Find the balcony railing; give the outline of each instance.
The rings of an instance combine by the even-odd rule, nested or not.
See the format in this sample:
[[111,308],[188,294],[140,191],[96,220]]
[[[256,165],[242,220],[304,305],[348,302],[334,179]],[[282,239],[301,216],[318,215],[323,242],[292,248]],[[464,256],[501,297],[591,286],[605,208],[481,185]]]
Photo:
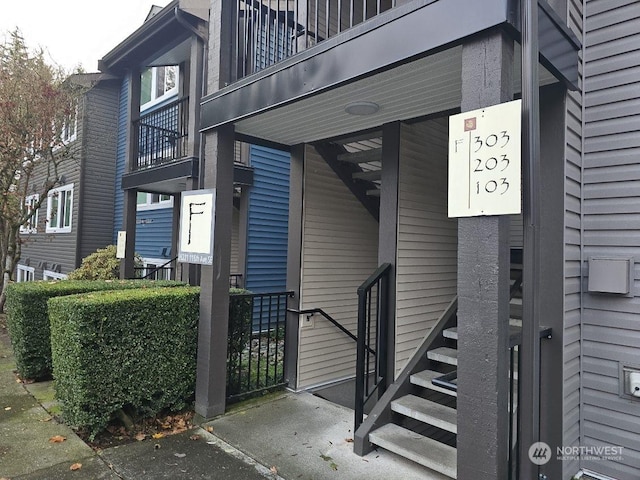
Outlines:
[[184,97],[178,100],[168,104],[140,117],[134,124],[138,140],[138,157],[136,165],[136,170],[152,167],[177,160],[187,156],[188,124],[188,97]]
[[236,0],[237,18],[234,43],[236,52],[234,56],[236,80],[265,68],[314,45],[396,6],[397,0]]

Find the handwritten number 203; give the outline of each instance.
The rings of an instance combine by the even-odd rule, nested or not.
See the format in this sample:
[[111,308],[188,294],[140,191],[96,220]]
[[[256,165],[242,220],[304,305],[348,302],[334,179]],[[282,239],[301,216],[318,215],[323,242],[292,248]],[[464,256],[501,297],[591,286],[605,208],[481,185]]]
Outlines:
[[484,145],[490,148],[494,147],[500,143],[500,148],[504,147],[509,143],[510,137],[506,131],[501,131],[500,134],[494,134],[488,135],[483,141],[480,136],[474,136],[474,144],[476,147],[474,152],[478,152]]
[[483,166],[483,160],[479,159],[474,159],[475,164],[474,172],[481,172],[485,169],[489,171],[496,169],[500,164],[501,168],[500,167],[499,171],[504,171],[509,166],[510,162],[506,155],[501,155],[500,161],[495,157],[491,157],[485,160]]

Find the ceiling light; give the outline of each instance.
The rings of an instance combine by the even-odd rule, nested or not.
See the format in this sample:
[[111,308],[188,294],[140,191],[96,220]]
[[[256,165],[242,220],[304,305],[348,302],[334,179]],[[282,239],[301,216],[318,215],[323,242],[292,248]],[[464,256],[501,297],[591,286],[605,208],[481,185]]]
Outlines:
[[358,101],[347,104],[345,108],[345,112],[352,115],[356,115],[361,116],[374,114],[378,112],[380,107],[378,104],[372,102],[362,101]]

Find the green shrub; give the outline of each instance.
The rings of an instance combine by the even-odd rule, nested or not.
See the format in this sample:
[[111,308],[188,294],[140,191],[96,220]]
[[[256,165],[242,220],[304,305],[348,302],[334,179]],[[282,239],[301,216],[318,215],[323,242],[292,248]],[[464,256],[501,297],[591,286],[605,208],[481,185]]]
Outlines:
[[13,283],[8,285],[6,301],[7,321],[14,351],[18,373],[22,378],[35,380],[47,378],[51,375],[51,352],[50,331],[47,306],[48,298],[100,290],[116,290],[136,288],[148,288],[152,286],[170,286],[183,285],[179,282],[163,281],[156,282],[139,280],[115,281],[85,281],[63,280]]
[[56,395],[61,402],[63,419],[72,426],[86,428],[93,436],[106,426],[115,413],[122,409],[136,415],[152,415],[165,408],[183,409],[195,391],[197,325],[199,314],[199,288],[181,287],[110,292],[96,292],[64,297],[52,298],[49,302],[54,377],[56,382]]
[[[69,273],[68,279],[73,280],[116,280],[120,278],[120,260],[116,256],[117,247],[114,245],[110,245],[102,249],[97,250],[83,259],[80,267]],[[136,253],[135,258],[136,267],[142,266],[142,260]]]
[[239,357],[248,344],[251,338],[252,316],[252,305],[251,298],[243,295],[251,293],[249,291],[232,287],[229,292],[230,293],[229,304],[229,318],[228,335],[229,339],[228,350],[228,356],[232,364],[236,364]]

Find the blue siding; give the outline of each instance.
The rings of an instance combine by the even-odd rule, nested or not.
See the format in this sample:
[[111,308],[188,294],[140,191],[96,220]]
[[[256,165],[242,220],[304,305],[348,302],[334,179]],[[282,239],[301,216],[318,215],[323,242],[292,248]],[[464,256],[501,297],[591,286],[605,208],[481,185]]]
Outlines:
[[[172,208],[141,211],[137,213],[136,242],[136,252],[144,257],[162,258],[162,253],[165,248],[169,251],[171,244],[172,220]],[[114,226],[113,243],[117,242],[117,231],[122,230],[124,200],[124,194],[121,188],[121,181],[126,167],[126,142],[128,98],[128,80],[124,78],[121,86],[118,121],[117,159],[115,185]]]
[[286,284],[289,196],[289,177],[290,159],[288,153],[257,146],[250,146],[250,160],[254,170],[254,183],[250,190],[249,198],[247,238],[246,275],[245,287],[256,293],[274,291],[285,291]]

